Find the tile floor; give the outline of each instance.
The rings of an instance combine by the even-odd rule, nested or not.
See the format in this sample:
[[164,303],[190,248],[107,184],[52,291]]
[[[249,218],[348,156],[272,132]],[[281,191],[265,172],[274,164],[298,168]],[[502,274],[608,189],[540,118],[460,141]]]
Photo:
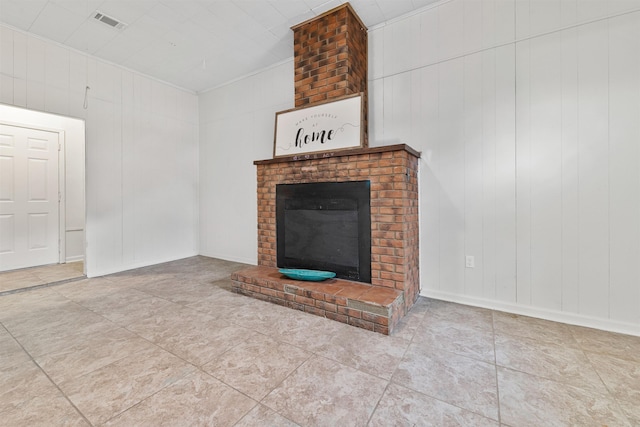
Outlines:
[[129,272],[0,296],[0,424],[10,426],[64,425],[147,426],[513,426],[640,426],[640,338],[616,334],[421,298],[393,335],[386,336],[231,293],[229,274],[246,266],[201,256]]
[[79,278],[84,277],[83,262],[71,262],[73,263],[47,265],[43,266],[15,270],[4,272],[0,272],[0,295],[22,289],[44,286],[50,283],[56,282],[67,281]]

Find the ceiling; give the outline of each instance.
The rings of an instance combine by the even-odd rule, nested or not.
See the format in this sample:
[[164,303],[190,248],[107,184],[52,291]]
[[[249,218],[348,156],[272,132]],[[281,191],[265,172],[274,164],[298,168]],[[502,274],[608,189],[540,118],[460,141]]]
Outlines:
[[[343,0],[0,0],[0,22],[19,29],[59,43],[183,88],[198,92],[217,86],[239,77],[280,62],[293,56],[293,34],[290,27],[312,18],[342,4]],[[368,28],[439,1],[435,0],[350,0],[351,5]],[[117,29],[95,19],[96,11],[125,24],[124,29]]]

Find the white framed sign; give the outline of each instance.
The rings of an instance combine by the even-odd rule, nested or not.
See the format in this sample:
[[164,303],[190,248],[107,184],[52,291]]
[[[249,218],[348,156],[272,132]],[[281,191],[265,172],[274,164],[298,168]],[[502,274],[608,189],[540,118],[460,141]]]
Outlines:
[[276,113],[274,148],[274,157],[291,156],[302,154],[363,147],[363,95],[359,94],[346,96],[330,102],[292,109]]

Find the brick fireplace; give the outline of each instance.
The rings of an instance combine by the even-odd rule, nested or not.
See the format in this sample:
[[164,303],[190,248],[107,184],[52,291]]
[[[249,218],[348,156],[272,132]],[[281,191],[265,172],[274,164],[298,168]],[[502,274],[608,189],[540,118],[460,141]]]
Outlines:
[[[232,274],[232,289],[236,292],[384,334],[390,334],[419,296],[418,161],[420,154],[404,144],[368,149],[367,62],[367,29],[347,2],[346,3],[319,16],[294,27],[295,107],[304,107],[362,93],[363,99],[361,148],[289,156],[253,162],[257,168],[258,223],[258,265]],[[279,273],[277,266],[276,186],[283,184],[333,183],[365,181],[370,189],[370,282],[367,268],[366,282],[332,278],[321,282],[308,282],[289,279]]]
[[[419,261],[418,188],[417,173],[419,154],[406,145],[348,150],[311,155],[256,161],[258,185],[258,266],[232,274],[234,291],[250,296],[385,334],[391,333],[398,322],[409,310],[419,295]],[[356,181],[370,180],[371,193],[371,284],[335,279],[319,282],[305,282],[288,279],[279,273],[276,267],[276,211],[275,200],[277,184]]]

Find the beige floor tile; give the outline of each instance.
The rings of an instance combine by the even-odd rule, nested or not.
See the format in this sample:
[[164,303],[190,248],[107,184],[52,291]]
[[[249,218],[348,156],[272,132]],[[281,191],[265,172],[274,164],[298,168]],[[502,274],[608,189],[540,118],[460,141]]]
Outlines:
[[77,378],[60,383],[59,387],[92,424],[100,424],[119,414],[157,392],[183,378],[196,370],[193,366],[159,348],[139,352]]
[[[186,420],[195,425],[280,426],[389,425],[497,425],[498,412],[503,426],[640,426],[640,372],[640,338],[465,306],[421,297],[390,338],[316,316],[232,293],[229,273],[247,265],[198,256],[112,275],[0,295],[0,425],[99,425],[108,420],[111,425],[183,425]],[[67,273],[47,267],[10,272],[17,281],[37,279],[36,272],[53,281]],[[197,368],[204,365],[216,378]],[[7,276],[0,272],[0,284]]]
[[220,380],[256,400],[260,400],[312,355],[292,345],[279,342],[263,335],[258,335],[240,344],[216,358],[204,366],[204,370]]
[[429,312],[435,303],[439,303],[442,301],[435,300],[427,297],[419,296],[410,310],[410,313],[417,315],[423,316]]
[[416,331],[414,342],[427,349],[433,348],[442,350],[480,360],[490,363],[495,363],[494,341],[493,343],[494,335],[493,330],[485,327],[483,322],[480,327],[474,326],[478,322],[468,325],[458,319],[454,321],[440,316],[430,316],[428,314]]
[[493,318],[491,310],[443,301],[434,300],[430,300],[426,307],[427,311],[427,318],[436,318],[459,324],[476,329],[481,329],[489,331],[493,330]]
[[14,336],[19,337],[31,335],[37,332],[56,334],[65,334],[65,330],[71,333],[79,328],[83,326],[104,321],[103,317],[71,301],[68,301],[51,308],[32,311],[25,311],[19,315],[15,315],[10,318],[2,319],[3,324]]
[[0,279],[0,292],[8,292],[30,287],[42,285],[48,282],[34,275],[24,275],[20,277],[4,278]]
[[9,283],[13,281],[29,280],[29,279],[33,280],[35,275],[34,273],[34,269],[27,268],[23,269],[13,270],[8,271],[0,272],[0,278],[3,284]]
[[622,409],[623,412],[627,417],[630,423],[630,425],[635,427],[640,426],[640,406],[637,400],[635,401],[618,400],[617,402]]
[[412,343],[392,378],[392,382],[420,392],[429,396],[482,415],[495,420],[498,420],[498,405],[496,375],[495,366],[481,361],[443,351],[433,350],[429,351],[418,345]]
[[278,310],[279,313],[285,313],[269,325],[264,325],[260,332],[270,336],[278,340],[301,348],[312,353],[319,352],[329,345],[329,338],[338,334],[346,329],[353,329],[350,326],[324,318],[295,310],[282,307],[277,307],[287,311]]
[[299,427],[299,425],[287,419],[270,409],[262,405],[258,405],[253,409],[234,426],[237,427]]
[[227,280],[232,272],[237,270],[239,267],[231,268],[227,266],[217,269],[211,265],[206,267],[194,267],[190,272],[185,272],[185,276],[189,277],[191,280],[195,280],[205,284],[211,284],[221,280]]
[[31,397],[27,400],[9,410],[5,411],[0,414],[1,424],[5,426],[14,426],[45,427],[60,426],[79,427],[90,426],[86,419],[81,415],[57,389],[53,388],[45,392]]
[[434,300],[429,299],[425,297],[419,297],[409,312],[400,321],[396,326],[392,333],[393,336],[409,340],[413,338],[415,332],[425,318]]
[[184,307],[175,305],[166,310],[156,312],[152,315],[132,322],[126,328],[154,343],[160,347],[196,365],[201,366],[219,355],[258,334],[250,330]]
[[120,327],[104,318],[97,319],[97,321],[80,325],[69,324],[65,324],[54,330],[48,329],[37,331],[32,331],[26,335],[20,336],[18,338],[20,342],[33,358],[44,354],[60,352],[71,346],[81,344],[97,335],[104,334]]
[[389,384],[368,425],[372,427],[403,426],[410,427],[414,426],[435,427],[499,427],[498,422],[422,394],[395,384]]
[[61,304],[69,302],[69,300],[58,294],[51,288],[44,288],[18,293],[0,296],[0,322],[5,322],[12,318],[17,316],[28,315],[36,311],[46,310],[60,305]]
[[0,325],[0,371],[31,360],[29,356],[18,342]]
[[20,364],[6,365],[0,365],[0,414],[19,407],[33,398],[39,395],[45,394],[56,390],[54,385],[36,364],[30,360]]
[[109,421],[105,426],[155,426],[159,427],[164,426],[170,427],[179,426],[232,426],[258,403],[201,371],[197,371],[175,382]]
[[179,271],[181,275],[190,279],[209,284],[222,279],[228,279],[232,272],[248,267],[249,265],[216,259],[209,258],[207,259],[202,259],[192,263],[189,263],[170,265],[171,271]]
[[262,403],[295,423],[305,426],[361,426],[366,424],[385,389],[386,381],[372,376],[321,357],[313,357],[302,365],[279,386],[263,399]]
[[160,313],[168,312],[180,306],[164,299],[151,296],[143,293],[144,296],[140,298],[134,298],[128,301],[124,300],[119,296],[117,298],[114,293],[112,296],[104,297],[105,302],[103,307],[96,311],[101,315],[113,322],[121,326],[126,327],[130,324],[154,317]]
[[38,278],[42,279],[45,283],[49,283],[74,279],[84,277],[83,268],[83,262],[73,262],[75,263],[60,264],[38,267],[33,272]]
[[579,348],[578,342],[574,338],[568,325],[556,322],[508,313],[500,312],[493,312],[494,324],[494,330],[496,334],[510,335],[523,337],[551,343],[561,343],[565,346]]
[[351,327],[346,327],[325,339],[327,345],[314,348],[315,353],[370,374],[389,380],[400,362],[409,345],[409,341],[395,336],[387,336],[361,329],[355,329]]
[[501,421],[510,426],[526,427],[531,426],[605,426],[609,427],[620,426],[632,426],[612,397],[595,392],[504,368],[498,368],[498,377],[500,394],[501,414]]
[[230,314],[227,320],[235,324],[266,334],[268,334],[273,331],[273,324],[282,319],[293,315],[293,310],[289,308],[284,307],[271,303],[255,299],[253,303],[236,307],[237,309]]
[[57,264],[47,265],[4,272],[0,272],[0,292],[5,292],[19,290],[51,283],[83,277],[83,262],[75,262],[77,263]]
[[599,393],[606,393],[607,391],[600,377],[593,368],[582,350],[557,344],[553,344],[520,337],[504,335],[496,335],[495,343],[496,347],[496,363],[500,366],[583,388],[587,388]]
[[200,257],[192,257],[182,260],[174,261],[162,264],[154,265],[123,273],[122,274],[132,275],[132,274],[152,276],[157,275],[174,275],[182,278],[191,280],[193,275],[204,269],[212,269],[209,262],[197,259]]
[[612,395],[620,404],[627,415],[634,425],[640,426],[640,363],[634,361],[616,358],[611,356],[601,354],[587,353],[588,358]]
[[418,313],[411,311],[405,317],[401,319],[392,332],[392,336],[404,339],[409,340],[413,339],[415,333],[418,328],[423,321],[425,317],[424,313]]
[[118,284],[103,278],[91,278],[71,282],[53,287],[52,290],[75,302],[82,304],[85,300],[95,300],[100,298],[106,296],[120,292],[123,289]]
[[176,274],[170,273],[155,273],[147,272],[143,269],[139,269],[105,276],[103,278],[118,284],[119,286],[126,287],[138,287],[156,282],[174,278]]
[[622,359],[631,360],[640,363],[640,336],[634,336],[575,326],[569,326],[578,343],[585,352],[596,353],[610,355]]
[[69,344],[55,352],[47,353],[34,358],[40,366],[54,382],[59,383],[77,378],[139,352],[153,349],[154,345],[132,333],[122,328],[118,328],[101,333],[86,337],[86,339]]
[[236,294],[226,290],[222,290],[218,287],[213,287],[214,289],[210,296],[202,298],[195,302],[187,304],[187,306],[194,309],[207,314],[216,318],[226,319],[233,315],[236,311],[256,305],[259,301],[242,295]]
[[[135,305],[134,310],[140,308],[140,305],[144,306],[153,296],[132,288],[126,287],[122,287],[119,289],[110,288],[108,292],[103,289],[96,289],[96,293],[92,296],[88,295],[79,302],[82,306],[102,315],[110,315],[119,313],[121,311],[127,312],[132,305],[142,300],[142,304]],[[115,283],[110,286],[117,286]]]
[[176,277],[174,278],[143,285],[135,288],[141,291],[167,300],[178,304],[185,305],[197,303],[202,300],[215,295],[223,294],[225,291],[213,285],[200,282],[195,280]]

